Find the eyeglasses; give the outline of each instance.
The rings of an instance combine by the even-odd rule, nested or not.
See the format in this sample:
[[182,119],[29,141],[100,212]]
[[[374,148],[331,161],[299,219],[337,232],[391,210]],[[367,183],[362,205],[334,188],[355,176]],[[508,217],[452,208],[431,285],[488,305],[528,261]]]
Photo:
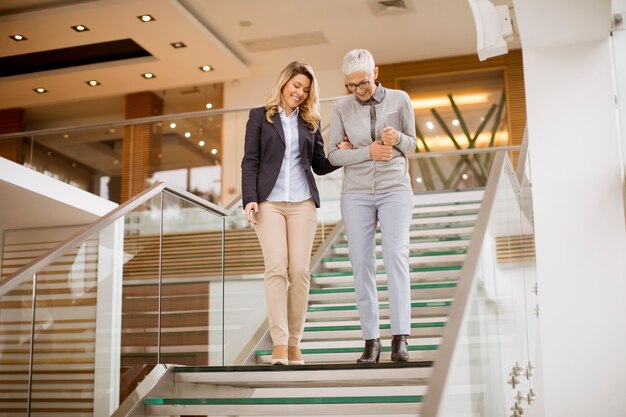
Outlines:
[[361,92],[366,91],[369,86],[370,82],[370,80],[367,80],[360,82],[357,84],[345,84],[345,87],[351,92],[355,92],[356,90],[363,91]]

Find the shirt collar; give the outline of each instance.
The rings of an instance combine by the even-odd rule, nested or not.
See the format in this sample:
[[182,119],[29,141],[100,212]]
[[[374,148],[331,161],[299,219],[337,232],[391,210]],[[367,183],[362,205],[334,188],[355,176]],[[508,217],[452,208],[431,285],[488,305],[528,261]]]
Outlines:
[[296,107],[290,116],[287,116],[285,110],[280,106],[278,106],[278,110],[279,114],[284,115],[285,117],[298,116],[299,114],[299,107]]

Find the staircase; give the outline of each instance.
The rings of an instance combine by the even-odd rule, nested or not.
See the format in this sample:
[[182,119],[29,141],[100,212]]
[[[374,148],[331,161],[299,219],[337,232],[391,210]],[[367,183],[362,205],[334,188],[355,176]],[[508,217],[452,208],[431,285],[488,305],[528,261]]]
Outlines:
[[378,284],[383,351],[380,364],[363,365],[355,363],[363,348],[345,234],[340,234],[320,263],[320,271],[312,275],[312,286],[304,336],[301,347],[306,366],[268,366],[272,350],[260,349],[255,352],[256,366],[218,367],[204,367],[158,366],[113,416],[140,415],[152,416],[191,415],[230,416],[323,415],[418,415],[426,394],[431,373],[466,252],[482,198],[482,191],[466,191],[416,196],[410,233],[410,266],[412,309],[411,333],[409,340],[410,363],[390,363],[390,331],[386,277],[382,263],[379,232],[377,236]]

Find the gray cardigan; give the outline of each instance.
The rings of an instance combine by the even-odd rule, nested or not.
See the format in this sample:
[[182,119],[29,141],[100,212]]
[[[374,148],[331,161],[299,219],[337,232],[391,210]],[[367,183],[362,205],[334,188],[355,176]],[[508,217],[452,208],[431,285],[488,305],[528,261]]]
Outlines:
[[[372,142],[370,130],[370,107],[357,102],[354,95],[343,97],[336,102],[332,112],[328,158],[334,166],[344,166],[343,193],[355,193],[378,194],[394,191],[405,190],[412,190],[408,170],[408,162],[405,155],[414,152],[416,145],[416,134],[414,116],[412,105],[407,93],[400,90],[387,89],[383,101],[375,105],[376,117],[375,131],[378,139],[382,130],[386,125],[386,114],[399,110],[401,118],[401,127],[398,131],[398,141],[393,150],[393,158],[389,161],[372,161],[369,152],[369,146]],[[342,141],[344,136],[348,137],[353,146],[350,150],[337,150],[337,144]]]

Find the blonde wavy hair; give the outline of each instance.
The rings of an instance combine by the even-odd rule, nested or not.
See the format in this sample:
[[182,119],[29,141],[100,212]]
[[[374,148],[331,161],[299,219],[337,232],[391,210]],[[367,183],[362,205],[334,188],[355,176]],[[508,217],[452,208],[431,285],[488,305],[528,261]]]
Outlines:
[[299,114],[307,124],[312,131],[318,130],[320,120],[320,115],[317,83],[311,66],[297,61],[289,63],[282,71],[275,82],[272,92],[265,105],[266,113],[266,118],[269,123],[273,123],[272,116],[278,112],[278,106],[283,107],[282,90],[287,83],[295,76],[300,74],[304,75],[309,79],[311,83],[307,99],[299,105]]

